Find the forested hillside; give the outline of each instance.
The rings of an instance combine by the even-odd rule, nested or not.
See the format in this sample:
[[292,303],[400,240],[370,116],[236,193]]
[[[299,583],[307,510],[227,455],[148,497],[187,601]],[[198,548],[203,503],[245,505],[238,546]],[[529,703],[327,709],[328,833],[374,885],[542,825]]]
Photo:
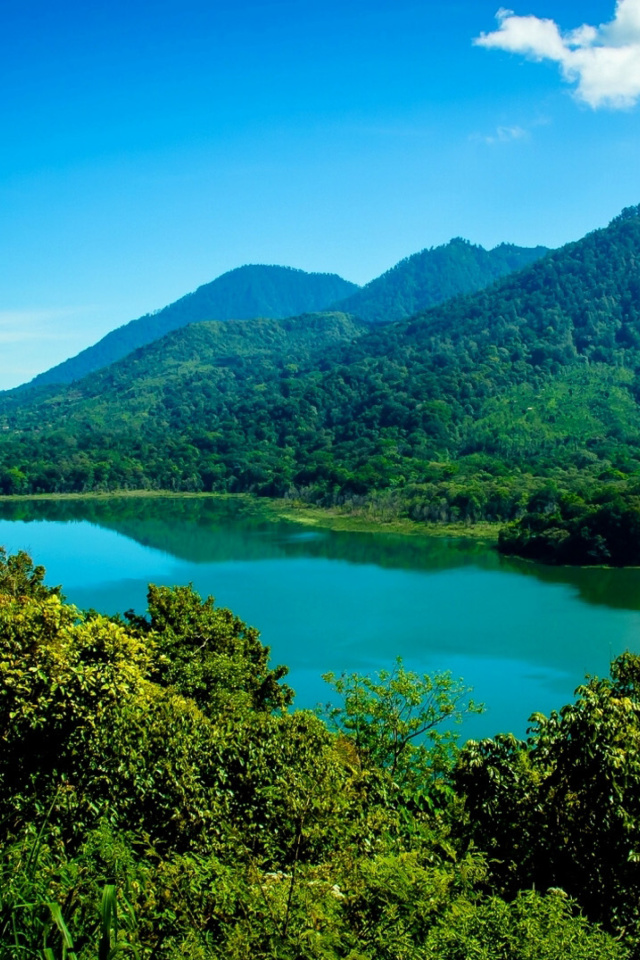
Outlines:
[[355,291],[357,286],[333,274],[310,273],[286,267],[262,265],[248,265],[233,270],[160,310],[137,319],[111,332],[94,345],[35,378],[30,385],[43,385],[55,383],[68,383],[81,378],[118,360],[134,350],[188,324],[199,321],[259,318],[282,318],[323,310],[335,301]]
[[[89,423],[102,429],[157,428],[154,419],[157,414],[165,421],[168,409],[184,396],[184,415],[190,419],[196,411],[190,409],[191,400],[201,391],[201,416],[208,416],[207,396],[214,397],[220,389],[224,394],[242,395],[248,383],[271,377],[279,370],[291,376],[302,365],[312,365],[335,343],[352,341],[368,330],[368,324],[341,313],[314,313],[282,320],[207,321],[183,327],[71,386],[32,387],[28,392],[13,392],[0,397],[0,409],[6,416],[4,426],[17,424],[40,432],[47,427],[56,428],[62,419],[81,430]],[[110,409],[115,397],[117,405]]]
[[489,251],[460,238],[455,238],[445,245],[424,250],[404,259],[394,267],[336,305],[336,308],[355,315],[370,322],[386,322],[404,319],[459,295],[474,292],[490,285],[497,279],[523,268],[549,252],[546,247],[524,248],[504,243]]
[[535,716],[527,743],[506,734],[459,748],[457,724],[477,709],[463,683],[445,673],[425,677],[406,670],[400,661],[377,676],[325,676],[332,705],[321,715],[292,709],[285,667],[272,668],[257,631],[188,587],[149,587],[146,615],[105,616],[71,607],[24,553],[9,558],[0,550],[0,657],[3,673],[0,734],[0,960],[109,960],[118,956],[150,960],[464,960],[636,960],[640,941],[639,874],[640,810],[640,661],[629,653],[613,663],[611,679],[591,679],[559,715]]
[[[512,519],[540,501],[551,514],[563,490],[591,499],[599,485],[628,494],[640,469],[640,210],[626,210],[609,227],[549,255],[482,292],[458,298],[411,319],[366,330],[341,316],[326,321],[291,320],[286,337],[269,327],[237,327],[233,350],[205,325],[194,325],[73,386],[3,399],[0,485],[5,492],[63,491],[125,487],[291,493],[326,504],[383,496],[417,519]],[[307,337],[315,322],[339,325],[339,334],[309,345]],[[269,340],[269,348],[251,346],[252,329]],[[305,330],[299,353],[291,338],[293,330]]]

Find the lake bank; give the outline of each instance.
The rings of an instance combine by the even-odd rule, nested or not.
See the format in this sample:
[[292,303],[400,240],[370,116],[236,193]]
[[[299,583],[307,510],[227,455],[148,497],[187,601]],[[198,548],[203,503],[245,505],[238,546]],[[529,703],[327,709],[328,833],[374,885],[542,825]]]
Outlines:
[[296,500],[263,498],[244,493],[232,494],[159,491],[125,490],[110,492],[65,493],[51,493],[20,495],[0,495],[0,503],[61,502],[105,502],[122,499],[133,500],[207,500],[225,502],[237,502],[252,506],[257,518],[288,521],[322,529],[368,533],[386,533],[407,536],[468,538],[497,543],[499,531],[504,523],[487,521],[426,523],[405,518],[388,518],[377,516],[369,507],[359,514],[336,507],[329,508],[312,505]]

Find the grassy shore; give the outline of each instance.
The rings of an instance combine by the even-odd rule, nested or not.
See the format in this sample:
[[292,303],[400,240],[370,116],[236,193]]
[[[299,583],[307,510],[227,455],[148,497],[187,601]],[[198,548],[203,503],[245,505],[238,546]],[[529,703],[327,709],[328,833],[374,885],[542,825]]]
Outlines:
[[371,512],[354,513],[343,511],[338,508],[324,508],[287,500],[268,501],[267,509],[278,518],[326,529],[376,533],[386,533],[413,536],[446,537],[461,537],[497,541],[499,528],[504,524],[487,522],[465,523],[426,523],[413,521],[407,518],[387,517]]
[[385,533],[408,536],[472,538],[495,542],[502,524],[481,521],[473,523],[426,523],[413,521],[407,518],[389,516],[365,507],[359,512],[337,508],[324,508],[293,500],[259,498],[249,494],[197,493],[162,491],[124,490],[122,491],[56,494],[0,495],[0,502],[73,501],[128,499],[204,499],[242,502],[253,509],[257,517],[273,521],[284,520],[324,529],[370,533]]

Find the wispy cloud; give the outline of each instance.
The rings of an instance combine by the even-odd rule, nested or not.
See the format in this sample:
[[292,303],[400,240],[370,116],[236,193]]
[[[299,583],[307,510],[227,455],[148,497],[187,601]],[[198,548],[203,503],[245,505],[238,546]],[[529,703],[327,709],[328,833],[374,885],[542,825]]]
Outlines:
[[597,27],[585,24],[563,33],[555,21],[534,16],[516,16],[513,11],[501,8],[497,15],[499,30],[484,34],[474,40],[474,44],[490,49],[498,49],[521,54],[535,60],[550,60],[559,64],[563,78],[568,82],[577,84],[575,96],[593,108],[606,107],[621,109],[632,107],[640,97],[640,0],[617,0],[614,19]]
[[92,335],[90,325],[99,309],[95,307],[70,307],[66,308],[29,308],[0,310],[0,390],[7,389],[29,380],[37,374],[76,353],[97,337]]
[[64,341],[74,339],[77,335],[77,331],[74,326],[78,319],[84,319],[91,308],[60,308],[56,309],[34,309],[0,310],[0,343],[16,343],[22,341],[44,340],[51,341]]
[[475,141],[490,144],[507,143],[515,141],[529,139],[530,135],[529,131],[520,126],[498,126],[493,134],[474,134],[469,138]]

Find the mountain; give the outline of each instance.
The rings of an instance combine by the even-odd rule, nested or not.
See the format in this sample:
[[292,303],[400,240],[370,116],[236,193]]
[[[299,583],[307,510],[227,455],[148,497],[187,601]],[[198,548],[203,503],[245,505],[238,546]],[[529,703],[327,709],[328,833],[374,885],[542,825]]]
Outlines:
[[424,251],[406,259],[362,289],[334,274],[312,274],[286,267],[249,265],[231,271],[164,308],[123,325],[77,355],[39,375],[17,390],[57,383],[71,383],[124,357],[130,352],[188,324],[205,320],[253,319],[257,317],[279,319],[325,310],[333,302],[335,311],[355,314],[371,322],[400,319],[458,294],[481,289],[507,273],[517,270],[548,252],[544,247],[528,249],[504,244],[489,252],[458,238],[441,247]]
[[323,310],[331,303],[354,292],[359,287],[334,274],[310,273],[288,267],[261,265],[247,265],[228,272],[160,310],[132,321],[111,332],[94,345],[34,378],[27,386],[40,386],[55,383],[71,383],[122,358],[134,350],[156,340],[170,332],[191,323],[206,320],[248,319],[258,317],[278,319]]
[[379,501],[419,519],[510,518],[534,501],[552,506],[559,487],[581,495],[596,484],[632,484],[640,471],[640,208],[629,208],[609,226],[548,255],[481,292],[457,298],[407,320],[372,327],[334,314],[279,323],[222,325],[194,324],[75,384],[6,397],[0,404],[0,486],[5,492],[135,487],[296,494],[323,503]]
[[333,303],[335,311],[355,314],[371,322],[401,319],[456,295],[481,289],[506,274],[517,270],[548,252],[544,247],[522,248],[504,243],[490,252],[461,239],[454,239],[447,245],[424,251],[406,259],[362,289],[334,274],[307,273],[287,267],[251,265],[232,270],[157,312],[143,316],[109,333],[96,344],[38,376],[21,388],[58,383],[71,383],[122,358],[132,351],[190,323],[206,320],[252,319],[257,317],[280,319],[323,310]]
[[490,251],[457,237],[445,245],[424,250],[399,262],[396,266],[338,303],[335,308],[355,315],[370,322],[385,322],[404,319],[461,294],[471,293],[488,286],[505,275],[519,270],[547,254],[549,250],[545,247],[525,248],[503,243]]

